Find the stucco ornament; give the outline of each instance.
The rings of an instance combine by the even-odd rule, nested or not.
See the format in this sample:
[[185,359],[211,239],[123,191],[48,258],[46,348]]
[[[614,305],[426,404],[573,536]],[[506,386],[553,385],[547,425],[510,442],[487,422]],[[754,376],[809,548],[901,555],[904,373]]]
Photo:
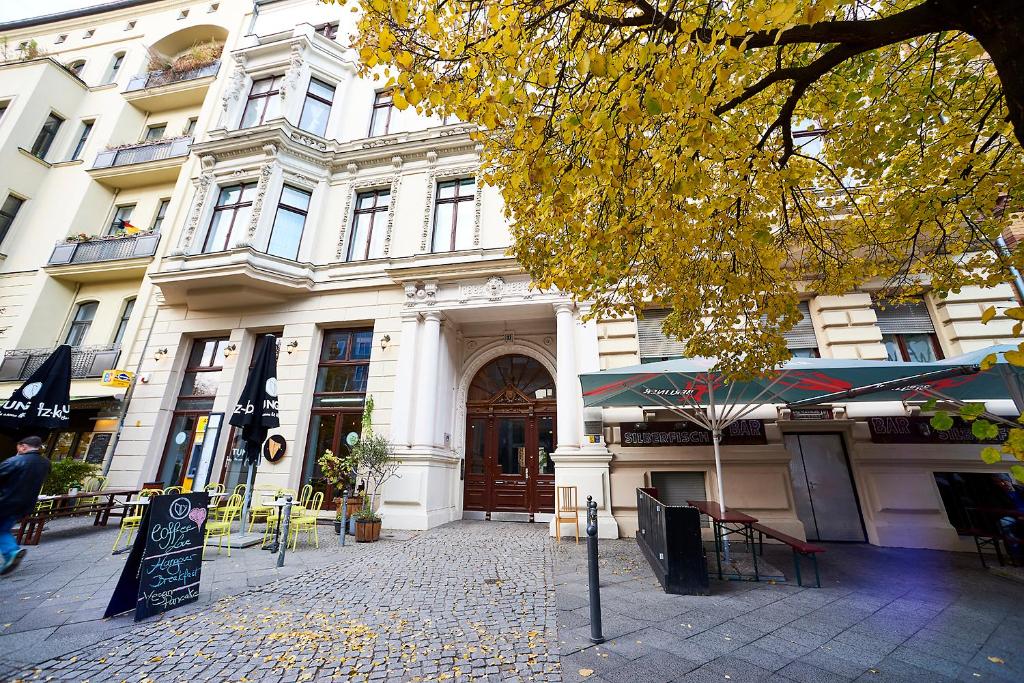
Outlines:
[[243,90],[246,78],[245,66],[246,64],[246,57],[239,55],[234,56],[235,66],[230,80],[222,97],[222,108],[226,114],[232,102],[238,100]]
[[303,65],[302,48],[300,45],[292,45],[288,67],[279,94],[280,99],[283,104],[291,94],[292,90],[297,87],[301,74],[301,70]]

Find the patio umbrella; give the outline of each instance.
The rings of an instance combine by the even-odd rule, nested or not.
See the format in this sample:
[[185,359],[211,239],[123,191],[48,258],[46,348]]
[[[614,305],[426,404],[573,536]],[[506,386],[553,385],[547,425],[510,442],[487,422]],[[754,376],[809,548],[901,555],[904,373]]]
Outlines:
[[879,400],[877,393],[889,391],[900,397],[915,387],[964,383],[960,381],[979,372],[978,363],[919,363],[809,358],[793,358],[761,377],[732,382],[715,369],[716,358],[687,358],[644,364],[580,375],[585,407],[654,406],[664,407],[711,432],[715,459],[719,504],[725,512],[720,445],[722,430],[765,404],[801,404],[825,402],[826,397],[841,397],[845,400]]
[[278,411],[277,380],[276,337],[270,333],[262,337],[251,369],[229,422],[233,426],[240,429],[245,448],[245,460],[249,466],[247,483],[242,512],[242,520],[246,519],[251,500],[253,483],[263,441],[267,438],[268,429],[280,426]]
[[34,431],[45,432],[68,425],[70,409],[71,360],[72,354],[70,345],[60,345],[0,407],[0,429],[14,436],[24,436]]

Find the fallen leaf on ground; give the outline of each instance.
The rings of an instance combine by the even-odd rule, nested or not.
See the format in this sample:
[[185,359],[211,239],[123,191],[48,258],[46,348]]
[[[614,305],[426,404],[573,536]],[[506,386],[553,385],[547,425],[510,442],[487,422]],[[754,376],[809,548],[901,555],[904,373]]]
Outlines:
[[591,676],[595,672],[591,669],[581,668],[578,672],[581,677],[586,677],[584,678]]
[[995,656],[989,656],[988,659],[990,662],[998,664],[1003,664],[1005,663],[1003,659],[999,657]]

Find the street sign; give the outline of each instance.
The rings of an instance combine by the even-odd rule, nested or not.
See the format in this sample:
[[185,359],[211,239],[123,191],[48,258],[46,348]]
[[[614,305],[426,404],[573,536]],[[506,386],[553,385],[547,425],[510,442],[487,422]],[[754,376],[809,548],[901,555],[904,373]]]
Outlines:
[[121,388],[126,388],[130,386],[134,373],[130,371],[118,369],[111,369],[103,371],[100,385]]

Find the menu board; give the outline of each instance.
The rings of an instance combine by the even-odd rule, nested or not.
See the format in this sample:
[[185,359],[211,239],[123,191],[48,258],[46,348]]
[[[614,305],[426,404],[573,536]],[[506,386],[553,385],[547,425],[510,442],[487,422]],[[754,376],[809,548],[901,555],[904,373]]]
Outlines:
[[106,612],[106,617],[135,608],[135,620],[139,621],[148,617],[197,600],[199,595],[203,542],[209,499],[207,492],[154,496],[146,507],[138,534]]
[[85,461],[94,464],[102,464],[109,444],[113,434],[106,432],[98,432],[93,434],[92,438],[85,456]]

